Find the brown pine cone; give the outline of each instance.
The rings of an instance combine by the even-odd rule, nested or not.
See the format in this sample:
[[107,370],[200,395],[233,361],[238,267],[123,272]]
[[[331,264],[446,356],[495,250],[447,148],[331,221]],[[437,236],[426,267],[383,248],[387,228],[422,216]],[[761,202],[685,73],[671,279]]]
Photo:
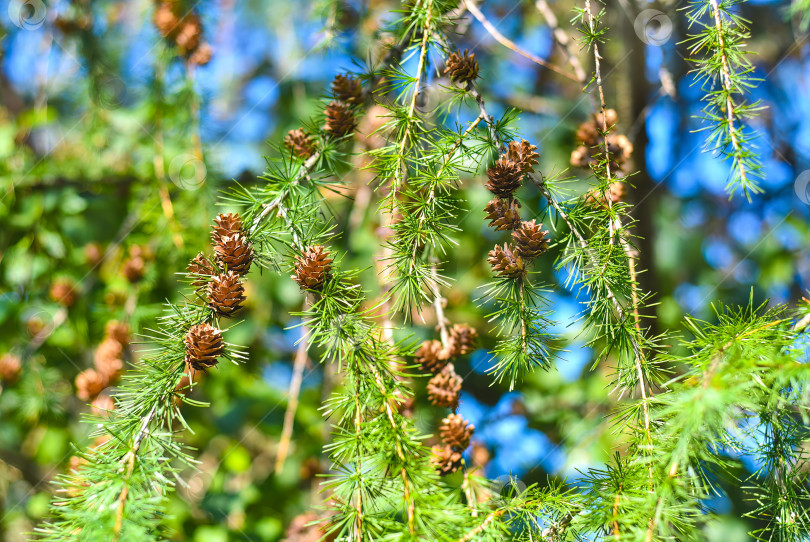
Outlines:
[[502,199],[511,199],[513,193],[521,186],[524,174],[519,163],[508,158],[503,155],[495,164],[486,171],[489,180],[485,186],[489,190],[495,195]]
[[245,301],[244,288],[239,275],[229,270],[227,273],[219,274],[213,277],[208,286],[208,306],[218,314],[227,317],[231,316],[241,308],[241,304]]
[[363,91],[360,79],[356,78],[352,76],[339,74],[335,76],[331,85],[331,89],[335,100],[341,101],[351,105],[357,105],[361,103]]
[[463,83],[474,81],[478,76],[479,66],[474,54],[469,54],[466,48],[463,53],[459,50],[450,54],[446,62],[446,66],[444,73],[448,75],[452,81]]
[[52,284],[49,293],[51,300],[67,308],[71,307],[76,302],[76,292],[73,281],[66,279],[56,279]]
[[243,276],[247,274],[249,270],[254,257],[254,251],[252,245],[242,233],[235,233],[230,235],[221,237],[218,244],[214,248],[216,262],[222,268],[228,271],[232,271],[238,275]]
[[213,54],[213,48],[209,43],[203,42],[192,53],[189,58],[189,63],[200,66],[203,66],[209,63]]
[[91,401],[102,391],[107,387],[107,383],[102,374],[94,369],[86,369],[78,374],[75,380],[75,385],[77,389],[77,397],[81,400],[86,402]]
[[500,245],[495,245],[495,248],[489,252],[488,261],[491,264],[493,272],[503,277],[518,278],[523,276],[526,272],[524,260],[520,255],[515,254],[506,242],[502,249]]
[[106,417],[115,409],[115,405],[113,399],[108,395],[104,394],[100,394],[92,401],[91,406],[95,414],[101,416]]
[[514,229],[520,226],[520,218],[519,213],[520,203],[513,199],[509,200],[503,200],[499,198],[493,198],[484,209],[487,214],[485,219],[490,221],[490,227],[498,231]]
[[174,11],[172,2],[161,2],[156,8],[153,17],[153,21],[160,34],[165,38],[173,39],[179,31],[179,18]]
[[444,444],[461,452],[469,446],[470,440],[475,428],[474,425],[470,424],[459,415],[454,413],[444,418],[439,427],[439,434]]
[[415,354],[414,361],[422,367],[424,371],[434,374],[438,373],[446,366],[450,359],[451,352],[447,349],[443,348],[441,341],[435,340],[429,340],[423,342]]
[[324,130],[332,136],[338,138],[343,137],[350,133],[355,129],[357,122],[351,108],[345,103],[338,101],[331,101],[325,109],[325,121]]
[[0,381],[9,383],[17,380],[22,370],[22,364],[19,357],[10,353],[5,353],[0,359]]
[[107,337],[99,345],[96,349],[94,355],[94,363],[97,371],[108,384],[117,381],[123,370],[123,348],[122,343],[111,337]]
[[448,363],[441,371],[430,379],[426,387],[429,401],[436,406],[449,408],[455,411],[458,407],[459,401],[459,395],[462,385],[462,378],[454,372],[454,367],[452,363]]
[[294,269],[294,274],[290,276],[297,282],[302,289],[319,290],[330,277],[331,264],[333,260],[329,256],[329,252],[321,245],[309,246],[303,254],[296,257],[297,263]]
[[130,329],[128,324],[126,323],[115,320],[109,320],[105,326],[105,335],[117,341],[123,346],[129,345],[130,341]]
[[473,327],[466,324],[454,324],[449,331],[453,357],[466,355],[474,351],[476,347],[478,339],[478,333]]
[[542,230],[542,223],[538,225],[534,219],[522,222],[521,227],[513,231],[512,235],[515,242],[515,254],[526,259],[531,259],[536,257],[548,250],[549,242],[547,236],[549,232]]
[[190,13],[183,18],[179,25],[179,29],[175,38],[175,41],[182,54],[188,54],[196,50],[200,43],[202,35],[202,28],[199,19],[196,14]]
[[139,256],[133,256],[125,260],[121,268],[121,273],[130,283],[134,284],[142,280],[145,274],[145,262],[143,258]]
[[303,128],[288,131],[284,139],[284,145],[296,156],[305,160],[312,156],[316,149],[314,140],[306,134]]
[[447,475],[458,471],[461,466],[462,460],[462,454],[448,446],[436,446],[432,448],[431,463],[438,472],[442,475]]
[[512,161],[518,164],[522,172],[527,173],[534,170],[534,165],[538,164],[539,155],[536,151],[537,147],[524,139],[519,142],[515,141],[511,141],[508,146],[507,157]]
[[99,243],[92,242],[84,246],[84,255],[86,264],[90,267],[93,268],[97,267],[101,262],[104,256],[104,249]]
[[214,220],[215,223],[212,227],[211,241],[213,245],[218,245],[223,237],[238,233],[243,233],[243,225],[241,217],[238,213],[221,213]]
[[218,357],[224,353],[224,346],[221,331],[207,323],[203,323],[192,326],[189,330],[184,340],[186,351],[185,362],[194,370],[203,371],[218,364]]
[[215,270],[214,266],[205,256],[203,252],[199,252],[190,262],[187,268],[189,274],[194,275],[193,280],[191,283],[193,287],[198,288],[205,286],[209,281],[203,277],[209,277],[215,274]]

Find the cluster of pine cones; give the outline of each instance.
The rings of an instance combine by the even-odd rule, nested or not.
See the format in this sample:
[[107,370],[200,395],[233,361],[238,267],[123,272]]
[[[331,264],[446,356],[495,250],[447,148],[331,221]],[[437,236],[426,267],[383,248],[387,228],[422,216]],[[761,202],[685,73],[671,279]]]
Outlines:
[[487,170],[488,181],[485,186],[495,197],[485,206],[486,219],[490,221],[490,227],[497,231],[512,231],[513,244],[495,245],[494,249],[489,252],[488,261],[497,275],[514,279],[521,278],[526,274],[528,261],[545,252],[548,248],[547,231],[542,231],[542,224],[537,224],[535,220],[522,221],[519,214],[520,204],[514,197],[515,191],[522,186],[525,175],[533,170],[538,161],[539,156],[534,145],[523,139],[519,142],[513,141],[509,143],[506,153],[502,154],[496,163]]
[[79,373],[75,379],[76,393],[79,399],[86,402],[92,401],[95,408],[102,411],[112,410],[112,401],[107,395],[101,395],[102,390],[118,382],[123,371],[125,351],[130,342],[130,334],[129,327],[126,323],[110,320],[105,327],[105,337],[96,349],[94,355],[94,368],[87,369]]
[[457,357],[467,355],[475,349],[478,338],[477,330],[466,324],[455,324],[448,331],[448,343],[445,347],[440,340],[430,340],[423,342],[415,356],[415,360],[425,372],[434,374],[427,384],[428,399],[433,405],[451,409],[454,413],[443,420],[439,430],[442,441],[441,445],[433,448],[432,464],[441,474],[450,474],[461,467],[462,453],[469,443],[474,427],[468,424],[455,413],[459,404],[459,396],[463,380],[455,371],[451,360]]
[[[202,251],[188,265],[188,271],[198,292],[205,294],[207,305],[219,317],[232,317],[241,307],[246,298],[242,277],[247,274],[254,258],[254,249],[249,241],[240,216],[233,213],[219,214],[212,229],[212,242],[214,249],[214,261],[209,260]],[[221,331],[207,322],[191,326],[185,338],[186,353],[185,362],[192,371],[203,371],[217,365],[219,356],[225,351]]]
[[609,165],[611,173],[620,174],[624,173],[624,168],[633,151],[633,145],[625,135],[613,132],[612,129],[618,120],[618,116],[615,110],[608,108],[605,112],[605,119],[609,132],[605,138],[602,115],[601,111],[593,114],[589,120],[581,124],[577,131],[576,136],[578,147],[571,153],[570,164],[575,167],[592,167],[603,162],[605,158],[605,143],[607,143],[609,158]]
[[[363,102],[363,91],[360,79],[352,76],[339,74],[332,81],[331,88],[333,99],[325,108],[325,122],[323,128],[324,132],[330,137],[339,139],[346,136],[354,131],[357,125],[356,110]],[[284,138],[284,145],[293,155],[305,160],[311,157],[317,149],[317,143],[314,137],[302,127],[301,128],[289,131]]]
[[185,6],[178,0],[162,0],[157,3],[153,18],[155,26],[163,38],[175,42],[182,55],[186,56],[191,64],[204,65],[210,61],[213,52],[212,47],[202,39],[203,32],[201,23],[198,15],[190,9]]

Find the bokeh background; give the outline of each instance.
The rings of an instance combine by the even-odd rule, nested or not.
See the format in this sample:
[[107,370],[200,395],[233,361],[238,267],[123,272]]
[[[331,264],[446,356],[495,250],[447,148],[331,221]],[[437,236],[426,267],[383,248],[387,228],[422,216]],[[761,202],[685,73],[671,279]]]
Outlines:
[[[160,6],[150,0],[9,1],[0,16],[0,353],[22,367],[0,379],[0,540],[22,540],[47,511],[53,477],[69,468],[74,446],[88,446],[90,427],[80,420],[91,408],[77,396],[76,376],[93,365],[110,319],[127,323],[134,336],[120,356],[128,361],[149,345],[137,344],[167,302],[181,299],[185,292],[177,274],[207,242],[210,218],[225,208],[217,205],[218,193],[234,183],[256,184],[274,143],[315,113],[335,73],[356,69],[380,54],[380,33],[400,4],[384,1],[205,0],[179,5],[199,18],[199,45],[192,51],[161,35],[154,21]],[[767,108],[750,124],[763,165],[765,192],[748,201],[725,194],[729,164],[702,151],[701,90],[688,70],[684,2],[616,1],[607,3],[608,41],[603,50],[606,100],[619,114],[618,128],[634,143],[632,185],[627,194],[637,222],[644,288],[655,293],[654,330],[680,332],[684,314],[711,319],[711,302],[797,304],[809,286],[810,147],[810,65],[807,29],[785,1],[751,0],[739,6],[753,24],[749,44],[759,83],[750,93]],[[186,408],[193,432],[182,435],[198,452],[201,470],[171,497],[169,521],[179,541],[281,540],[293,518],[319,503],[318,475],[326,470],[319,452],[329,430],[318,409],[335,378],[318,365],[306,368],[289,456],[279,470],[275,464],[299,331],[289,314],[300,309],[302,297],[290,278],[267,270],[250,279],[245,321],[229,333],[229,341],[249,347],[249,361],[241,366],[222,364],[194,392],[194,399],[211,402],[210,408]],[[577,483],[585,469],[602,465],[618,446],[607,417],[618,400],[608,390],[609,362],[596,366],[579,318],[587,294],[565,287],[566,274],[542,265],[560,349],[553,369],[530,376],[516,392],[491,383],[493,331],[474,302],[489,275],[484,256],[496,239],[480,211],[489,198],[480,177],[469,177],[462,185],[459,245],[444,269],[455,281],[446,292],[449,319],[474,325],[482,335],[481,348],[456,368],[465,378],[460,412],[476,425],[475,444],[466,457],[494,479],[546,484],[550,476]],[[520,133],[540,148],[542,172],[566,170],[578,126],[595,110],[592,94],[497,43],[479,23],[461,10],[456,43],[475,52],[481,66],[481,85],[491,113],[520,108]],[[346,253],[346,265],[367,270],[361,275],[371,298],[380,291],[375,276],[378,219],[367,172],[346,169],[346,194],[331,198],[338,223],[351,225],[335,244]],[[564,66],[546,20],[531,1],[487,0],[480,8],[504,35],[532,54]],[[740,517],[751,508],[730,479],[719,481],[724,491],[706,504],[722,515],[708,533],[711,539],[743,540],[753,525]],[[420,399],[414,415],[423,431],[430,433],[442,414]],[[448,97],[438,70],[432,69],[425,112]],[[573,3],[561,0],[550,4],[566,33],[579,35],[569,22]],[[434,335],[430,315],[405,331],[423,339]],[[472,118],[476,113],[463,107],[442,119],[451,125]],[[545,212],[536,193],[524,199],[538,218]],[[568,173],[583,180],[587,173],[572,168]],[[424,382],[415,383],[419,399],[424,397]]]

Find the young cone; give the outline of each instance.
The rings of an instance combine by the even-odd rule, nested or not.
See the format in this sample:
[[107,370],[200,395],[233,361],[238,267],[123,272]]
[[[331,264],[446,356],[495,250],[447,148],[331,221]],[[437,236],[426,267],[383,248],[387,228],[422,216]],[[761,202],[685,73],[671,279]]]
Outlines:
[[324,130],[332,136],[338,138],[345,136],[350,133],[355,129],[357,123],[353,111],[346,103],[338,101],[333,101],[325,108],[325,114],[326,118]]
[[490,221],[490,227],[497,231],[508,230],[513,230],[520,226],[521,220],[519,214],[520,203],[513,199],[509,200],[503,200],[496,197],[491,200],[484,209],[487,214],[485,219]]
[[288,131],[284,139],[284,145],[296,156],[304,160],[309,158],[315,151],[315,143],[313,139],[307,135],[303,128]]
[[436,446],[432,448],[431,463],[438,472],[442,475],[447,475],[457,471],[461,466],[462,458],[462,454],[448,446]]
[[215,274],[215,269],[212,263],[208,261],[203,252],[199,252],[190,262],[187,269],[189,274],[196,275],[191,283],[193,287],[198,288],[205,286],[208,281],[205,277],[209,277]]
[[476,347],[478,339],[478,332],[472,327],[467,324],[454,324],[449,331],[450,335],[450,341],[453,357],[466,355],[472,352]]
[[254,251],[252,245],[242,233],[232,233],[232,234],[220,237],[219,243],[214,248],[216,262],[221,267],[238,275],[243,276],[247,274],[249,270],[254,257]]
[[452,81],[463,83],[474,81],[478,76],[479,66],[474,54],[469,54],[466,48],[463,53],[460,51],[452,52],[447,59],[444,73],[448,75]]
[[338,74],[332,81],[331,88],[334,98],[339,101],[352,105],[359,105],[362,101],[362,90],[361,81],[357,78],[347,75]]
[[508,159],[518,164],[522,172],[527,173],[534,170],[534,165],[538,164],[539,155],[536,151],[537,147],[524,139],[519,142],[513,141],[509,143],[507,153]]
[[321,245],[307,247],[302,255],[296,257],[297,263],[294,270],[294,274],[291,276],[299,285],[303,289],[317,290],[321,289],[329,277],[332,260],[329,256],[329,252]]
[[532,259],[547,251],[549,243],[547,236],[549,232],[542,230],[542,224],[537,224],[535,220],[521,222],[521,227],[515,230],[512,234],[515,244],[515,253],[519,256],[525,259]]
[[503,155],[494,165],[487,170],[488,181],[485,185],[487,189],[495,195],[502,199],[511,199],[513,194],[521,185],[524,174],[519,163],[512,160]]
[[508,244],[504,244],[503,248],[496,244],[494,249],[489,252],[488,261],[491,265],[493,272],[502,277],[519,278],[525,275],[526,270],[523,258],[511,249]]
[[439,430],[440,436],[444,444],[457,450],[462,451],[468,447],[475,427],[457,414],[451,414],[442,420]]
[[225,213],[223,214],[219,214],[215,219],[215,223],[212,227],[212,242],[215,246],[220,244],[223,237],[229,236],[238,233],[242,233],[242,221],[240,215],[237,213]]
[[439,373],[449,361],[450,357],[450,352],[443,348],[441,341],[435,340],[429,340],[422,343],[415,355],[415,362],[421,366],[424,371],[434,374]]
[[427,385],[428,400],[435,406],[450,408],[455,411],[458,407],[459,401],[459,395],[462,385],[462,379],[454,370],[453,363],[448,363],[441,371],[430,379]]
[[218,314],[222,316],[230,317],[241,308],[241,304],[245,301],[244,291],[244,287],[238,275],[230,270],[226,273],[217,275],[209,282],[208,289],[208,306]]
[[189,330],[184,340],[186,351],[185,361],[192,369],[196,370],[203,371],[218,364],[218,357],[224,353],[224,344],[220,330],[207,323],[203,323],[192,326]]

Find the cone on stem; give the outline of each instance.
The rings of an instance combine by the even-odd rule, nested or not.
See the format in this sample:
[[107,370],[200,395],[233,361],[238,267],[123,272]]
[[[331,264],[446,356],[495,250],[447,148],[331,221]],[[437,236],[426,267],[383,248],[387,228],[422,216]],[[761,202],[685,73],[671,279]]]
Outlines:
[[439,428],[439,433],[443,443],[448,446],[461,452],[469,446],[470,440],[475,428],[474,425],[470,424],[459,415],[454,413],[443,419]]
[[330,276],[331,264],[333,260],[329,256],[329,252],[321,245],[307,247],[303,254],[296,257],[297,262],[294,269],[294,273],[291,277],[297,282],[302,289],[317,290],[321,289]]
[[205,286],[208,281],[205,277],[209,277],[215,274],[215,270],[214,266],[205,256],[203,252],[199,252],[190,262],[187,268],[188,273],[192,275],[197,275],[191,283],[193,287],[198,288]]
[[471,326],[467,324],[455,324],[449,329],[450,341],[452,352],[452,357],[460,356],[464,356],[472,352],[476,347],[478,339],[478,332]]
[[526,270],[523,258],[517,254],[505,243],[502,247],[496,244],[494,249],[489,252],[488,261],[492,268],[493,272],[502,277],[515,278],[519,278],[525,275]]
[[422,367],[424,371],[434,374],[438,373],[446,366],[450,359],[451,352],[443,347],[441,341],[435,340],[424,341],[416,353],[414,359],[416,363]]
[[238,275],[232,271],[214,276],[208,285],[208,306],[218,314],[222,316],[229,317],[239,310],[245,300],[244,287]]
[[534,165],[538,164],[539,155],[536,151],[537,147],[524,139],[519,142],[515,141],[511,141],[508,146],[507,155],[508,159],[518,164],[523,173],[527,173],[534,170]]
[[473,81],[478,78],[479,66],[474,53],[470,55],[466,48],[462,53],[460,50],[452,53],[448,56],[444,73],[448,75],[453,82],[465,83]]
[[309,158],[315,151],[315,141],[301,128],[288,131],[284,139],[284,145],[296,156],[305,160]]
[[340,101],[332,101],[327,106],[325,110],[325,121],[324,130],[332,136],[339,138],[345,136],[350,133],[355,129],[357,122],[353,112],[349,105]]
[[215,259],[218,265],[229,272],[242,276],[247,275],[254,257],[254,250],[252,245],[242,233],[232,233],[228,235],[221,236],[218,243],[214,246]]
[[520,225],[521,220],[519,214],[520,203],[516,199],[505,200],[495,197],[487,205],[484,210],[487,213],[485,219],[490,221],[490,227],[497,231],[517,229]]
[[488,181],[484,186],[496,196],[502,199],[511,199],[514,192],[521,187],[524,174],[519,163],[503,155],[495,164],[486,171],[488,177]]
[[448,363],[441,371],[430,379],[427,385],[428,400],[435,406],[450,408],[455,411],[458,407],[459,401],[459,396],[462,385],[462,378],[455,371],[452,363]]
[[334,98],[339,101],[352,105],[359,105],[362,101],[362,87],[360,79],[354,77],[349,75],[337,74],[331,84],[331,88]]
[[548,250],[549,242],[547,236],[549,232],[542,230],[542,223],[538,225],[534,219],[522,222],[521,226],[512,233],[513,238],[515,242],[515,253],[519,256],[525,259],[532,259],[540,255]]
[[185,361],[188,366],[195,370],[203,371],[218,364],[218,357],[224,353],[224,344],[220,330],[207,323],[203,323],[192,326],[189,330],[184,340],[186,350]]

